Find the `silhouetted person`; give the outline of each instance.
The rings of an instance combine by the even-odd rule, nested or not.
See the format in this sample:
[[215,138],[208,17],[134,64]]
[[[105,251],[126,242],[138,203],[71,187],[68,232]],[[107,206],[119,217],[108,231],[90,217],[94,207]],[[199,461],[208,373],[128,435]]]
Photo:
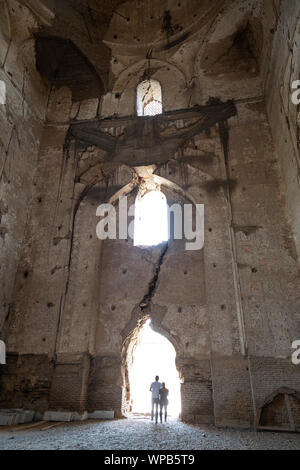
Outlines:
[[163,408],[165,412],[165,421],[167,421],[167,415],[168,399],[169,391],[166,387],[164,382],[162,383],[162,387],[159,392],[160,398],[160,419],[162,423],[163,417]]
[[161,387],[162,389],[162,385],[159,381],[159,376],[156,376],[155,378],[155,382],[152,383],[150,387],[150,391],[152,392],[152,404],[151,419],[153,422],[154,416],[154,407],[155,409],[155,421],[157,425],[158,417],[158,412],[159,400],[160,396],[159,394]]

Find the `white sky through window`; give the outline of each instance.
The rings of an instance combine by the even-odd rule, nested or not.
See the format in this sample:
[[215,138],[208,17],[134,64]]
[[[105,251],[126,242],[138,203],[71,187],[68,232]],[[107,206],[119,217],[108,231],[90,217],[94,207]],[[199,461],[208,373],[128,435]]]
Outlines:
[[151,79],[140,83],[137,88],[137,116],[152,116],[162,114],[162,92],[160,83],[156,80]]
[[151,191],[140,199],[137,198],[135,202],[134,238],[134,246],[154,246],[169,240],[168,239],[168,207],[165,195],[159,191]]

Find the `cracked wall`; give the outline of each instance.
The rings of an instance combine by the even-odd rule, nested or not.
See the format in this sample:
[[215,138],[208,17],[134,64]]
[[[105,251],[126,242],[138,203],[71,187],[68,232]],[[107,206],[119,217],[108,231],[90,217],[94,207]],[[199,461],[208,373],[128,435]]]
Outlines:
[[[177,352],[176,364],[182,379],[182,418],[189,421],[248,427],[258,424],[261,411],[273,393],[281,388],[299,392],[299,372],[290,360],[290,348],[300,329],[299,267],[292,227],[297,240],[297,191],[292,150],[281,151],[282,138],[289,146],[295,141],[282,131],[286,125],[277,118],[280,113],[274,74],[268,67],[280,67],[274,52],[281,33],[288,34],[275,24],[287,25],[293,15],[292,5],[273,1],[209,1],[209,8],[195,13],[192,0],[184,14],[169,1],[171,19],[165,15],[165,3],[161,2],[161,16],[135,24],[143,16],[126,21],[132,14],[132,4],[126,1],[119,11],[124,18],[107,10],[104,23],[97,29],[101,12],[95,13],[95,24],[82,22],[88,12],[56,5],[55,20],[38,30],[49,36],[65,34],[88,59],[103,82],[105,96],[74,96],[72,84],[52,84],[50,94],[33,65],[33,41],[26,28],[24,58],[30,62],[32,79],[24,82],[24,94],[17,93],[18,74],[16,64],[23,69],[22,61],[16,61],[16,46],[11,42],[11,58],[1,70],[8,87],[8,107],[0,109],[4,113],[11,108],[15,132],[21,136],[19,145],[12,136],[4,167],[6,174],[16,158],[24,154],[23,163],[15,162],[14,185],[10,193],[5,185],[5,199],[0,205],[1,223],[0,242],[7,243],[10,230],[15,234],[10,246],[3,246],[4,265],[9,267],[9,275],[3,277],[10,310],[0,334],[7,343],[8,365],[1,368],[1,406],[79,410],[112,409],[120,417],[127,385],[124,358],[130,342],[146,314],[151,316],[155,329],[171,341]],[[112,201],[120,191],[134,201],[144,166],[152,169],[169,202],[188,201],[205,204],[205,246],[201,252],[186,252],[182,241],[172,240],[164,247],[142,250],[133,246],[131,241],[99,241],[96,237],[96,207],[103,202]],[[161,82],[164,114],[153,118],[136,118],[136,86],[146,73]],[[262,424],[278,423],[277,403],[263,414]],[[133,24],[140,35],[147,23],[153,24],[144,42],[132,37]],[[296,109],[289,108],[289,120],[294,123]],[[264,100],[266,84],[274,82],[271,88]],[[288,76],[283,87],[287,95]],[[11,226],[18,221],[17,231]]]
[[3,0],[0,5],[1,12],[0,25],[0,79],[5,85],[6,92],[5,103],[0,105],[0,166],[1,170],[0,195],[0,268],[1,272],[0,291],[0,330],[5,319],[9,315],[12,302],[12,293],[24,232],[27,216],[27,212],[32,190],[32,178],[35,168],[41,137],[48,95],[47,87],[43,83],[35,68],[35,51],[31,31],[37,27],[37,23],[27,8],[15,1],[7,2]]

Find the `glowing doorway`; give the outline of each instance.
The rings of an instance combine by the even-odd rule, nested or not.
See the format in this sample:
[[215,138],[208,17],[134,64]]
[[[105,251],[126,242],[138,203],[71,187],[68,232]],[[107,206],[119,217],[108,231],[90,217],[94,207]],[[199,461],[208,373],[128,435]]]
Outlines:
[[138,343],[133,352],[132,362],[128,368],[128,376],[130,384],[130,400],[132,407],[132,412],[146,414],[150,413],[151,409],[151,392],[149,391],[151,383],[155,380],[155,376],[159,374],[159,382],[165,382],[169,392],[169,398],[168,415],[174,417],[178,417],[181,411],[180,381],[178,372],[175,363],[176,352],[172,344],[163,336],[153,331],[150,325],[150,320],[148,320],[140,331],[139,336]]

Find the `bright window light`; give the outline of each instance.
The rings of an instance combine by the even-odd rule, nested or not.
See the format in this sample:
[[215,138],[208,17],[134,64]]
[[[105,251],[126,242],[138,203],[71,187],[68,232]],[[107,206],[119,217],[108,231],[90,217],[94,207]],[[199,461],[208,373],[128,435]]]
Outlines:
[[156,80],[151,79],[142,82],[138,85],[137,90],[137,116],[152,116],[162,114],[162,92],[160,83]]
[[176,352],[172,344],[162,335],[153,331],[150,325],[150,320],[148,320],[140,332],[138,345],[136,347],[133,354],[133,362],[129,369],[130,393],[132,408],[132,412],[136,413],[147,414],[151,412],[151,392],[149,391],[151,383],[155,380],[155,376],[158,375],[160,383],[165,382],[166,386],[169,390],[169,399],[168,416],[178,417],[181,411],[180,378],[175,363]]
[[154,246],[169,240],[168,239],[168,207],[165,195],[159,191],[151,191],[140,199],[136,198],[135,207],[134,232],[134,246]]

